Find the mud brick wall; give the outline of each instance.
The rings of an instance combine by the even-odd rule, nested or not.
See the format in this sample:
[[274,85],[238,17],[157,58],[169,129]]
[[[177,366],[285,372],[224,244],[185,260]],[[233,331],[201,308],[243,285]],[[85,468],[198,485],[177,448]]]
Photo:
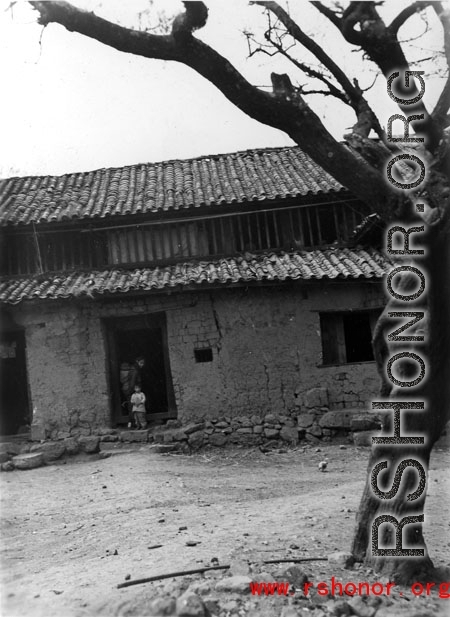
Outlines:
[[[31,404],[44,424],[47,437],[60,439],[70,436],[96,434],[99,428],[111,426],[111,388],[108,364],[108,348],[103,319],[165,312],[170,366],[178,417],[183,423],[204,419],[216,420],[246,416],[285,415],[307,413],[310,408],[338,409],[351,407],[362,409],[377,392],[378,382],[374,362],[323,367],[319,312],[329,310],[363,309],[380,307],[385,301],[381,286],[362,282],[314,283],[308,284],[253,288],[238,288],[133,297],[124,295],[106,300],[79,299],[70,301],[24,304],[14,309],[14,319],[25,328],[27,364]],[[318,386],[327,390],[327,404],[305,403],[309,391]],[[212,361],[196,362],[195,350],[211,350]]]
[[[328,390],[327,408],[334,409],[353,407],[364,408],[377,391],[379,384],[374,363],[359,363],[335,366],[322,366],[322,349],[319,315],[320,311],[375,308],[383,305],[384,297],[379,286],[367,284],[323,284],[309,286],[305,289],[298,286],[218,291],[200,296],[196,307],[168,312],[168,325],[171,353],[171,364],[179,417],[184,421],[206,418],[236,417],[242,415],[286,414],[299,405],[309,390],[320,385]],[[208,346],[212,348],[213,362],[195,363],[193,348]]]
[[66,303],[51,303],[45,306],[41,304],[25,306],[18,311],[16,320],[25,327],[27,368],[30,398],[35,418],[42,422],[47,437],[58,438],[65,438],[75,435],[91,435],[95,428],[109,425],[109,401],[105,370],[105,359],[103,337],[99,319],[92,319],[91,311]]

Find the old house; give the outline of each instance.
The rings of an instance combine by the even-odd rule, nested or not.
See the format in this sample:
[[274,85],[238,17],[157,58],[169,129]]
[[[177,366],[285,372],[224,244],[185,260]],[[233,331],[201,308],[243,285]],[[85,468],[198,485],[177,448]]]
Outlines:
[[360,408],[376,393],[378,382],[370,344],[371,330],[385,300],[381,280],[389,265],[379,248],[356,243],[354,231],[371,212],[297,147],[257,150],[55,176],[12,178],[0,181],[0,221],[2,232],[1,299],[2,434],[13,434],[38,417],[50,438],[93,433],[100,428],[126,425],[129,418],[120,381],[138,354],[146,358],[142,384],[148,400],[148,418],[183,420],[286,413],[295,408],[307,412],[308,391],[320,386],[327,400],[316,403],[333,409]]

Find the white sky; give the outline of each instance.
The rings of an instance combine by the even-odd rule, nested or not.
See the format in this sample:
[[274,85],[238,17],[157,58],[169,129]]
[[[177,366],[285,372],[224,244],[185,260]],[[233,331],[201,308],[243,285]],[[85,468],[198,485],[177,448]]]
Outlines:
[[[11,0],[0,0],[0,63],[3,80],[3,93],[0,99],[0,175],[54,174],[153,161],[254,148],[293,144],[286,135],[250,119],[228,102],[219,91],[188,68],[178,64],[142,58],[119,52],[53,24],[43,30],[36,22],[36,13],[22,0],[15,4],[12,12],[6,9]],[[263,54],[258,54],[249,59],[247,43],[242,31],[262,32],[266,22],[261,9],[241,0],[207,1],[210,10],[208,24],[196,34],[227,57],[255,85],[270,86],[270,71],[288,72],[294,83],[305,83],[306,79],[284,64]],[[309,32],[365,86],[373,81],[374,73],[361,65],[356,53],[351,52],[335,28],[330,25],[304,0],[292,0],[290,9],[293,15],[297,14],[304,29]],[[150,5],[148,0],[107,1],[79,0],[74,3],[129,27],[137,27],[136,14]],[[339,139],[354,122],[353,115],[334,99],[315,96],[314,110],[324,119],[329,130]],[[368,95],[384,126],[390,114],[398,112],[387,96],[384,79],[380,78]],[[413,43],[426,48],[411,53],[430,55],[430,48],[440,45],[442,37],[439,24],[432,16],[427,38]],[[439,82],[425,75],[427,86],[425,99],[431,107],[436,98]],[[405,4],[405,0],[387,0],[384,9],[388,21]],[[406,36],[412,36],[424,27],[420,18],[413,18],[401,32]],[[171,0],[153,3],[170,14],[178,12],[181,3]]]

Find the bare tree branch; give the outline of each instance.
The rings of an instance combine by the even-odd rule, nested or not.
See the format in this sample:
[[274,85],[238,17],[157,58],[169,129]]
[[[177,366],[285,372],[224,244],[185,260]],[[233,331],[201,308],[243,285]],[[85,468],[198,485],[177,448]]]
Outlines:
[[324,67],[328,69],[342,87],[344,91],[348,96],[349,102],[355,111],[358,121],[353,130],[360,135],[368,136],[372,127],[383,139],[384,133],[375,114],[364,98],[360,89],[354,86],[344,72],[329,56],[324,49],[309,37],[277,2],[264,0],[256,0],[253,3],[264,7],[275,15],[286,28],[290,35],[300,43],[318,59]]
[[356,24],[360,23],[362,14],[359,7],[360,3],[356,2],[351,2],[347,8],[343,13],[341,20],[341,30],[344,37],[347,41],[355,45],[363,46],[364,39],[360,31],[355,30]]
[[301,88],[301,94],[303,95],[307,95],[320,94],[326,96],[332,96],[339,99],[344,100],[346,96],[341,93],[341,96],[339,96],[333,92],[329,90],[306,90],[303,88]]
[[[434,109],[432,113],[433,120],[442,127],[445,128],[449,122],[448,113],[450,106],[450,12],[448,8],[444,8],[441,2],[434,2],[433,7],[442,24],[444,33],[444,48],[447,61],[448,72],[446,82]],[[441,147],[438,155],[442,160],[444,169],[447,168],[447,172],[450,176],[450,149],[448,143],[443,139],[441,143]]]
[[324,5],[318,0],[312,0],[311,4],[313,4],[322,14],[328,18],[330,22],[334,24],[342,32],[342,20],[335,11],[332,10],[328,7]]
[[[250,84],[230,62],[209,46],[192,36],[192,30],[205,21],[198,2],[185,2],[186,13],[175,18],[171,35],[155,35],[128,29],[98,17],[93,13],[81,10],[66,2],[52,1],[31,1],[32,6],[38,10],[40,15],[39,21],[44,25],[54,21],[70,31],[75,31],[121,51],[145,57],[176,61],[187,65],[217,87],[239,109],[254,119],[284,132],[320,165],[351,191],[378,210],[385,217],[392,216],[392,204],[397,201],[397,193],[385,180],[379,171],[354,155],[345,145],[336,141],[301,96],[291,85],[287,88],[274,88],[274,93],[267,93]],[[279,81],[279,76],[272,74],[272,83]]]
[[[409,13],[399,13],[399,19],[395,18],[388,29],[376,9],[376,3],[371,1],[352,1],[338,20],[335,14],[315,0],[311,3],[338,27],[346,40],[351,43],[360,46],[374,63],[379,67],[386,79],[396,71],[402,73],[410,68],[397,37],[397,31],[392,28],[392,23],[400,24],[401,19],[406,19]],[[437,153],[442,139],[442,128],[429,114],[421,98],[416,104],[406,106],[399,104],[401,111],[407,115],[424,115],[424,119],[412,123],[413,128],[420,134],[425,136],[427,149],[432,153]],[[402,85],[402,79],[398,79],[398,95],[410,100],[417,90]],[[359,30],[355,29],[358,24]]]
[[[275,49],[301,71],[313,78],[320,80],[328,87],[329,91],[321,91],[322,93],[334,96],[346,104],[350,104],[348,97],[328,80],[321,72],[314,69],[306,64],[299,61],[289,54],[287,49],[283,48],[282,44],[271,38],[270,30],[266,32],[265,37]],[[306,94],[303,90],[301,94]]]
[[434,1],[432,5],[434,10],[441,22],[443,27],[444,37],[444,49],[447,62],[447,66],[450,72],[450,10],[447,5],[444,9],[442,2],[438,2]]
[[444,128],[448,125],[448,114],[450,107],[450,73],[447,78],[446,83],[442,91],[434,109],[432,115],[434,121]]
[[52,2],[43,0],[29,2],[39,13],[39,23],[44,26],[50,23],[58,23],[68,30],[80,33],[123,52],[166,60],[179,60],[177,51],[170,36],[156,35],[125,28],[101,18],[92,13],[77,8],[66,2]]
[[[310,77],[322,81],[328,88],[328,90],[314,91],[305,91],[301,86],[297,88],[298,92],[303,95],[314,93],[320,93],[329,96],[333,96],[347,105],[350,104],[347,96],[327,79],[321,72],[316,70],[305,63],[299,61],[288,53],[288,49],[283,48],[282,44],[271,38],[268,30],[265,34],[265,38],[269,43],[267,47],[262,45],[252,38],[247,34],[247,38],[249,46],[249,58],[258,53],[263,53],[271,57],[280,54],[292,63],[298,69]],[[250,41],[254,42],[258,46],[251,50]]]
[[391,34],[397,36],[398,31],[403,24],[411,17],[418,12],[432,5],[435,2],[428,0],[419,0],[414,2],[401,11],[392,21],[388,28]]

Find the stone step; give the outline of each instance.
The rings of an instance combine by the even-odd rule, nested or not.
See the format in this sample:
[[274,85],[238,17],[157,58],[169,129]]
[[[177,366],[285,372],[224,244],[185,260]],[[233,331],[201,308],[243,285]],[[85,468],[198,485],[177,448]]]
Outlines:
[[179,444],[155,444],[150,446],[149,445],[148,451],[149,449],[149,452],[161,453],[165,453],[179,451]]
[[30,453],[42,453],[44,458],[45,462],[56,460],[60,458],[65,454],[66,450],[65,446],[63,442],[43,442],[45,443],[36,444],[31,446]]
[[318,423],[322,428],[335,429],[344,429],[352,431],[357,431],[376,430],[380,428],[380,414],[369,412],[371,411],[350,408],[350,409],[331,410],[325,413],[319,418]]
[[149,430],[129,430],[123,431],[119,433],[119,437],[120,441],[133,443],[134,442],[147,442],[148,440]]
[[20,442],[9,441],[7,442],[0,443],[0,453],[3,454],[16,455],[20,454],[21,449],[22,445]]
[[12,458],[12,462],[16,469],[21,469],[23,470],[36,468],[45,465],[44,452],[36,452],[34,453],[28,453],[19,455]]

